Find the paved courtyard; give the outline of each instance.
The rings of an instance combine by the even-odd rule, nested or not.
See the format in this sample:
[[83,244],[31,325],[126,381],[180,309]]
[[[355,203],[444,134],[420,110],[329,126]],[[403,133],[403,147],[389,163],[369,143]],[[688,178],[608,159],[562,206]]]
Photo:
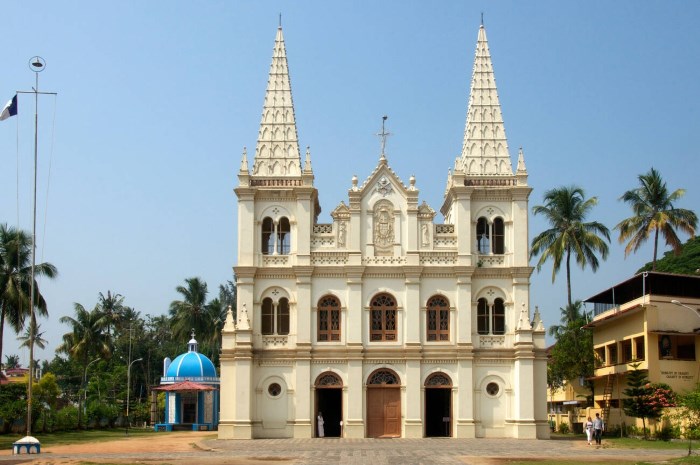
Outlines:
[[108,443],[83,445],[82,447],[62,446],[47,447],[43,454],[28,456],[0,455],[0,463],[31,463],[36,465],[67,464],[83,461],[109,463],[190,464],[219,465],[285,464],[400,465],[425,464],[480,464],[491,465],[502,464],[514,459],[537,460],[559,458],[584,463],[607,461],[619,462],[640,460],[660,462],[687,454],[684,450],[617,449],[608,447],[587,446],[584,440],[453,439],[295,439],[227,441],[212,439],[211,433],[204,435],[194,433],[180,437],[183,442],[180,447],[158,446],[159,437],[142,438],[142,443],[133,442],[136,438],[124,441],[123,447],[106,447]]

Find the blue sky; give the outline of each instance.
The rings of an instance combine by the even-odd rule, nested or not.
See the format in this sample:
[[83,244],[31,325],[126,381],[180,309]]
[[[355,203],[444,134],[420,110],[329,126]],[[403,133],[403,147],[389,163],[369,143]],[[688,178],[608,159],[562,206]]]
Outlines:
[[[617,198],[637,183],[637,175],[657,167],[672,188],[688,189],[679,206],[699,211],[697,135],[700,130],[700,2],[673,1],[503,2],[329,1],[240,1],[62,2],[10,0],[3,5],[5,47],[0,50],[0,97],[2,104],[18,90],[30,90],[35,80],[26,63],[38,53],[48,64],[40,79],[40,90],[59,92],[57,97],[40,97],[38,257],[59,267],[59,279],[40,282],[51,317],[42,323],[50,347],[37,356],[50,359],[67,327],[57,322],[61,315],[72,314],[74,301],[92,309],[100,292],[118,292],[141,314],[161,314],[178,295],[174,289],[188,277],[201,276],[213,291],[232,276],[235,254],[236,177],[243,145],[254,151],[279,12],[282,16],[301,148],[309,145],[323,212],[319,222],[330,222],[329,213],[347,194],[353,173],[363,180],[377,164],[381,115],[389,115],[387,153],[390,165],[405,182],[415,173],[421,199],[439,211],[448,169],[461,150],[476,36],[483,11],[511,155],[523,146],[531,187],[530,206],[540,204],[546,189],[576,183],[600,201],[590,217],[612,227],[631,213]],[[33,98],[20,95],[20,116],[0,123],[0,221],[31,230],[31,202]],[[585,298],[627,278],[652,257],[650,245],[626,259],[615,234],[609,258],[597,273],[574,271],[573,298]],[[547,326],[557,323],[566,298],[564,273],[552,285],[550,266],[533,275],[530,305],[540,307]],[[4,353],[18,353],[25,364],[29,355],[18,351],[14,333],[6,332]],[[530,238],[548,226],[538,217],[530,217]]]

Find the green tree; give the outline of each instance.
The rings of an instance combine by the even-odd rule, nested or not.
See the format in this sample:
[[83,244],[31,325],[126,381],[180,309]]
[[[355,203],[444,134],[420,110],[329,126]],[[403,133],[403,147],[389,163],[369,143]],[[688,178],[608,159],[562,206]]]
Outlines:
[[554,390],[561,388],[565,382],[577,381],[581,377],[587,378],[592,376],[594,368],[594,357],[592,332],[582,327],[588,322],[589,316],[583,309],[581,301],[576,301],[571,305],[561,308],[561,325],[552,325],[549,330],[550,335],[555,337],[556,342],[550,351],[548,363],[548,385]]
[[[42,432],[47,432],[47,425],[56,409],[58,403],[58,399],[61,392],[54,374],[50,373],[45,373],[37,383],[34,383],[33,394],[35,398],[37,406],[40,410],[40,414],[42,418]],[[39,420],[38,414],[35,419]]]
[[5,369],[12,369],[19,368],[20,366],[19,360],[19,356],[15,354],[8,354],[4,356],[6,360],[4,366]]
[[[692,275],[700,274],[700,237],[695,237],[689,239],[682,247],[681,251],[677,254],[672,251],[665,252],[662,258],[658,259],[655,264],[656,271],[666,273]],[[653,262],[648,262],[636,272],[639,273],[652,270]]]
[[633,251],[637,251],[649,238],[653,234],[654,245],[653,249],[652,270],[656,269],[659,233],[663,236],[667,245],[671,246],[675,254],[680,253],[682,244],[675,230],[683,231],[693,237],[697,226],[697,216],[693,211],[674,207],[674,203],[685,194],[685,189],[678,189],[669,193],[666,183],[658,172],[652,167],[649,172],[638,176],[640,187],[627,191],[619,198],[632,208],[633,216],[622,221],[614,227],[619,231],[619,243],[630,240],[625,248],[625,257]]
[[675,406],[675,395],[669,386],[661,383],[653,384],[649,383],[647,376],[647,370],[640,370],[638,363],[632,364],[633,370],[628,373],[626,379],[627,388],[623,390],[623,394],[627,397],[623,400],[623,409],[626,415],[637,418],[641,418],[643,423],[644,438],[647,439],[646,426],[646,419],[657,420],[661,417],[664,409]]
[[23,335],[17,337],[17,340],[22,342],[19,347],[22,348],[28,348],[30,344],[32,333],[32,326],[33,330],[34,345],[44,350],[48,341],[42,337],[45,331],[40,331],[41,325],[37,323],[36,319],[34,319],[33,322],[26,326]]
[[193,329],[199,340],[208,343],[215,337],[214,324],[220,315],[220,304],[212,306],[207,304],[206,300],[208,291],[207,284],[197,277],[185,279],[186,286],[176,286],[176,291],[182,295],[182,300],[175,300],[171,302],[169,312],[171,320],[173,335],[177,340],[188,340]]
[[[2,357],[4,326],[6,320],[17,334],[24,328],[26,318],[30,313],[30,297],[32,284],[31,273],[31,259],[32,241],[31,234],[0,223],[0,361]],[[41,316],[48,316],[46,301],[39,291],[39,286],[34,279],[34,302],[36,313]],[[56,267],[48,262],[35,264],[35,277],[43,276],[49,278],[53,278],[58,275]]]
[[594,272],[599,268],[598,253],[605,260],[608,254],[608,245],[610,234],[608,228],[599,222],[586,222],[586,218],[592,209],[597,203],[597,197],[586,199],[582,188],[575,186],[557,188],[549,190],[544,194],[544,205],[533,206],[533,215],[544,215],[551,227],[539,234],[532,240],[530,258],[541,255],[537,264],[538,272],[548,259],[553,259],[552,283],[563,262],[566,270],[567,288],[567,305],[572,306],[571,287],[571,275],[570,262],[572,255],[583,270],[588,264]]
[[117,293],[112,294],[109,289],[106,296],[100,292],[98,299],[98,308],[105,319],[106,331],[109,337],[111,335],[113,326],[119,321],[121,320],[125,310],[124,301],[124,297]]
[[[88,311],[79,303],[74,304],[75,317],[65,316],[60,318],[59,322],[71,325],[71,331],[63,335],[63,341],[56,351],[60,353],[66,353],[72,358],[86,371],[88,365],[95,356],[105,359],[111,358],[111,343],[109,335],[105,332],[106,318],[97,306],[92,311]],[[82,409],[80,405],[80,393],[78,393],[79,402],[78,419],[78,427],[81,428]]]
[[700,384],[698,384],[694,390],[682,395],[678,396],[677,403],[681,410],[679,413],[678,418],[686,421],[686,427],[685,436],[689,438],[696,439],[700,438]]

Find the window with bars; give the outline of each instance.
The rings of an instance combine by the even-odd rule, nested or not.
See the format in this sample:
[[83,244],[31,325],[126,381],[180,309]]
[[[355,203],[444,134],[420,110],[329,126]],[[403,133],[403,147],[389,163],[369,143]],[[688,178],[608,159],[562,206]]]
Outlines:
[[327,341],[340,341],[341,332],[340,327],[340,314],[341,310],[339,300],[333,296],[325,296],[318,302],[318,325],[317,340],[322,342]]
[[430,298],[427,304],[427,341],[449,341],[449,323],[450,311],[449,302],[444,296],[435,296]]
[[396,317],[397,307],[396,301],[390,294],[379,294],[372,299],[370,306],[370,341],[396,341],[397,337]]

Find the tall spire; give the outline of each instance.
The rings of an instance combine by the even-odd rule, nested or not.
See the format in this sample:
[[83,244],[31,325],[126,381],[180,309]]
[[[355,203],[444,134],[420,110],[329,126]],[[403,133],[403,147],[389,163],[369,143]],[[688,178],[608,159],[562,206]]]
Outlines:
[[497,90],[493,68],[485,30],[482,22],[479,30],[470,92],[470,96],[461,158],[466,176],[478,176],[482,175],[495,176],[513,176],[512,168]]
[[261,122],[254,159],[252,177],[262,176],[285,177],[301,175],[301,162],[288,67],[285,46],[281,24],[277,30],[272,60],[264,103]]

